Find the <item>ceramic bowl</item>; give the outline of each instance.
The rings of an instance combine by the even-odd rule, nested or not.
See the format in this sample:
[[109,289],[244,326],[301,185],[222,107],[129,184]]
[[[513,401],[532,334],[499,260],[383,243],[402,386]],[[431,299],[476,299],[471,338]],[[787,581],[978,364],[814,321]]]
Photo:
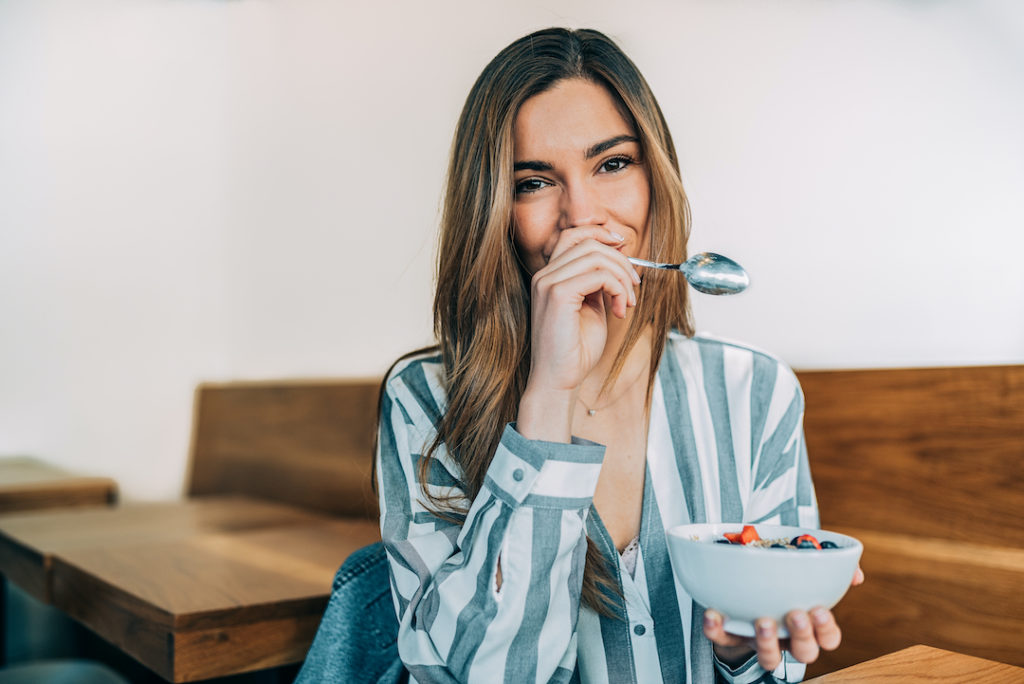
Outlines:
[[668,530],[666,539],[675,578],[698,604],[716,610],[726,616],[725,631],[744,636],[754,636],[753,622],[760,617],[774,618],[778,622],[780,636],[787,636],[782,618],[791,610],[821,606],[831,609],[843,596],[849,588],[863,550],[862,543],[855,538],[833,532],[790,526],[754,525],[761,539],[783,538],[789,540],[801,534],[811,534],[819,541],[833,541],[839,549],[777,549],[714,543],[727,532],[740,532],[742,523],[707,523],[676,526]]

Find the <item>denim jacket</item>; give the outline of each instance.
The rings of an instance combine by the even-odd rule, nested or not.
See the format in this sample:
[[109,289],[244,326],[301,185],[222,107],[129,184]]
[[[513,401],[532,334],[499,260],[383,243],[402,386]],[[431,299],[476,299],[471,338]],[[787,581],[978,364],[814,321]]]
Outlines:
[[391,595],[387,561],[382,544],[378,542],[355,552],[345,561],[335,576],[331,596],[317,632],[295,684],[359,683],[376,684],[400,684],[408,681],[408,675],[401,663],[397,648],[398,624]]

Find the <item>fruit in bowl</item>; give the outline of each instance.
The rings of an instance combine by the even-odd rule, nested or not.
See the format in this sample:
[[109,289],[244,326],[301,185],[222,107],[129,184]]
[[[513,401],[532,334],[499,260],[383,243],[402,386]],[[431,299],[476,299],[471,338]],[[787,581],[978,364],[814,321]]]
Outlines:
[[774,618],[779,625],[779,636],[788,636],[783,620],[786,613],[795,609],[808,610],[818,605],[831,609],[843,596],[849,588],[863,550],[862,544],[855,538],[833,532],[790,526],[732,523],[703,523],[677,526],[667,530],[667,542],[672,568],[677,581],[698,604],[718,611],[726,616],[725,631],[744,636],[754,636],[753,622],[760,617]]

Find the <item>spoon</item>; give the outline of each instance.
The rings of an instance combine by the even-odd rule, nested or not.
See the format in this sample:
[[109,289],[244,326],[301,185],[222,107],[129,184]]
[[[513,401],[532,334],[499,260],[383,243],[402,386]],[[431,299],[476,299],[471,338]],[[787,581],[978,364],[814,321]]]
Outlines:
[[681,271],[691,286],[700,292],[712,295],[736,294],[746,289],[750,281],[749,276],[739,264],[725,256],[709,252],[703,252],[691,256],[682,264],[659,263],[630,257],[629,261],[635,265],[659,269]]

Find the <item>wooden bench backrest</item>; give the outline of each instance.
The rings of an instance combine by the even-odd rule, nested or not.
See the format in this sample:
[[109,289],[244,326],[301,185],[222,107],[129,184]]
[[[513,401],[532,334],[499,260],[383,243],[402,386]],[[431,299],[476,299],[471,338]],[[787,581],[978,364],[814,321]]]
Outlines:
[[851,533],[865,543],[861,563],[868,577],[865,585],[852,589],[834,609],[845,638],[837,651],[826,652],[807,670],[810,677],[919,643],[1023,666],[1024,588],[1024,366],[1016,366],[798,372],[806,398],[805,433],[823,527]]
[[806,397],[805,432],[823,527],[852,527],[902,534],[1024,548],[1024,366],[1006,366],[868,370],[808,371],[797,373]]
[[193,496],[234,493],[278,501],[341,516],[377,517],[377,503],[371,488],[372,451],[376,428],[379,380],[202,384],[196,392],[188,495]]
[[[805,432],[824,527],[850,527],[1024,548],[1024,366],[1000,366],[912,369],[798,371],[806,399]],[[376,501],[369,484],[379,385],[378,379],[203,384],[197,390],[188,494],[240,493],[280,500],[343,515],[376,515]]]

